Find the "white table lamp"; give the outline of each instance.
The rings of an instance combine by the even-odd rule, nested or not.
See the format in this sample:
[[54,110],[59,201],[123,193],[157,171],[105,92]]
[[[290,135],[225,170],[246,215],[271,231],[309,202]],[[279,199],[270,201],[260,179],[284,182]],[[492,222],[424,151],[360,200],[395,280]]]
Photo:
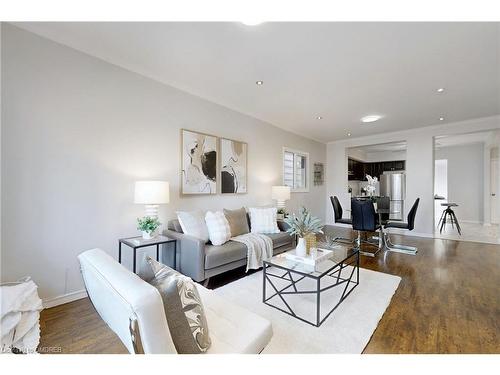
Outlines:
[[285,201],[289,200],[290,198],[290,187],[288,186],[272,186],[272,199],[276,200],[277,202],[277,207],[280,208],[285,208]]
[[139,204],[145,204],[145,215],[151,217],[158,217],[158,211],[159,205],[169,203],[169,183],[165,181],[136,181],[135,186],[134,203]]

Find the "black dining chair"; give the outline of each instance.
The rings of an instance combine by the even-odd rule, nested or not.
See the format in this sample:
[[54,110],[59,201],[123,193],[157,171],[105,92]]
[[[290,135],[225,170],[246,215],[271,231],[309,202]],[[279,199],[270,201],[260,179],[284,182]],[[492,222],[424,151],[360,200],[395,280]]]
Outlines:
[[[363,200],[352,198],[351,201],[351,209],[353,230],[357,231],[357,237],[355,241],[357,250],[359,250],[360,254],[368,256],[375,257],[382,247],[379,239],[378,245],[367,240],[363,240],[361,234],[366,233],[375,232],[381,228],[376,217],[375,209],[372,200]],[[369,252],[361,251],[361,244],[363,243],[377,247],[376,252]]]
[[[407,218],[407,222],[395,221],[389,221],[384,225],[384,229],[393,228],[402,229],[410,231],[414,230],[414,225],[416,214],[418,207],[420,198],[417,198],[409,212]],[[394,244],[391,242],[389,233],[385,231],[384,234],[384,240],[387,250],[390,251],[413,255],[416,255],[418,249],[415,247],[398,244]]]
[[[334,223],[339,223],[343,224],[352,225],[352,219],[347,218],[343,218],[343,210],[339,200],[338,200],[337,196],[330,196],[330,199],[332,204],[334,215]],[[340,237],[336,237],[332,240],[335,241],[339,241],[352,243],[354,241],[353,240],[349,238]]]

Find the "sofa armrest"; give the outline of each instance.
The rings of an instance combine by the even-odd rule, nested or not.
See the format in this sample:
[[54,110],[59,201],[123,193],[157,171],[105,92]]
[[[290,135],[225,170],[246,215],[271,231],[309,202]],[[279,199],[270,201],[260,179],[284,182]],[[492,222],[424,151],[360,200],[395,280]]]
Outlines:
[[177,240],[178,249],[178,268],[181,273],[192,278],[195,281],[200,282],[205,279],[204,265],[205,261],[205,242],[197,238],[181,233],[167,229],[163,233],[169,237]]

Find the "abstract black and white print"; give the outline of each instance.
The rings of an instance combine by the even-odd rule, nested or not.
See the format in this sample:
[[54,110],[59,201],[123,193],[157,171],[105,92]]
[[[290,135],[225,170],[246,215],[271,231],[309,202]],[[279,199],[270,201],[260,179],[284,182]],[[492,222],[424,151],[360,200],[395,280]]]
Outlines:
[[221,193],[247,193],[247,143],[221,138]]
[[217,194],[217,137],[183,129],[181,134],[182,142],[182,194]]

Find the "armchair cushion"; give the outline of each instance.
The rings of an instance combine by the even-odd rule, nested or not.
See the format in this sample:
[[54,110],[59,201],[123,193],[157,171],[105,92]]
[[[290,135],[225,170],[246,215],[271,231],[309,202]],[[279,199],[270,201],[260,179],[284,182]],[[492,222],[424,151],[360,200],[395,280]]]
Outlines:
[[198,293],[197,288],[191,279],[160,263],[148,257],[147,260],[155,276],[150,282],[160,293],[163,302],[166,318],[172,339],[178,353],[183,354],[198,354],[207,351],[211,344],[206,316],[203,308],[202,301]]
[[266,347],[273,335],[272,326],[269,321],[256,314],[237,305],[231,303],[219,296],[214,291],[206,289],[202,286],[198,286],[198,290],[203,301],[208,321],[210,325],[210,334],[212,338],[212,344],[206,353],[208,354],[227,353],[250,354],[258,354]]

